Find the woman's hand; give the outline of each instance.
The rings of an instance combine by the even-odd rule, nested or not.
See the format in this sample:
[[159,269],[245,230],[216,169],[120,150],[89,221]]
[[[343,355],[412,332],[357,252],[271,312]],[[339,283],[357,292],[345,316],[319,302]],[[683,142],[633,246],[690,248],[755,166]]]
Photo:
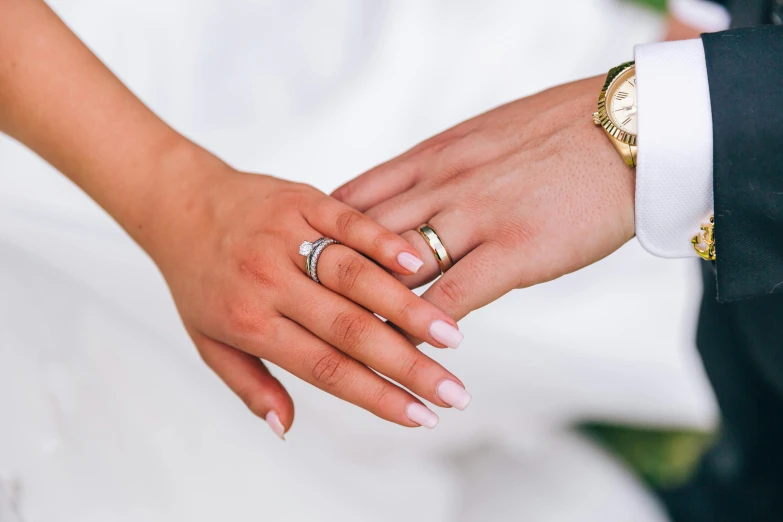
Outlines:
[[562,276],[592,263],[615,251],[634,235],[634,171],[626,166],[601,129],[594,127],[591,119],[603,81],[603,76],[556,87],[487,112],[426,141],[401,156],[367,172],[337,190],[333,195],[408,239],[416,247],[426,264],[416,275],[401,278],[409,287],[417,287],[437,277],[440,272],[431,251],[415,229],[426,221],[436,230],[456,264],[423,295],[456,320],[516,288],[526,287]]
[[[124,87],[41,0],[0,2],[0,131],[11,135],[42,156],[98,202],[154,259],[168,282],[185,325],[205,360],[257,414],[267,419],[280,437],[292,425],[293,407],[290,397],[258,359],[267,359],[321,388],[400,425],[434,427],[438,417],[408,392],[375,373],[382,374],[437,405],[464,408],[470,397],[456,378],[409,343],[402,335],[373,315],[372,311],[436,346],[457,346],[462,337],[450,317],[414,294],[360,252],[399,274],[413,274],[421,263],[409,244],[363,215],[309,187],[265,177],[239,173],[173,131]],[[323,236],[335,238],[344,245],[329,246],[320,258],[318,274],[324,286],[315,283],[304,273],[305,259],[297,254],[300,243]]]
[[[421,264],[412,245],[351,208],[310,187],[270,177],[237,172],[205,153],[203,159],[188,163],[201,172],[176,198],[183,204],[170,201],[164,213],[154,219],[167,224],[142,244],[152,255],[167,280],[184,323],[206,363],[235,391],[255,414],[267,419],[280,436],[293,421],[293,403],[279,382],[271,375],[259,359],[266,359],[323,390],[366,409],[380,417],[402,425],[434,427],[438,417],[422,405],[414,395],[376,374],[373,370],[439,406],[464,408],[470,399],[459,380],[411,344],[404,336],[372,314],[377,313],[402,329],[438,347],[455,346],[462,340],[453,319],[416,295],[362,253],[397,274],[412,274]],[[342,243],[325,248],[318,262],[319,285],[308,277],[298,247],[304,240],[313,241],[325,235]]]

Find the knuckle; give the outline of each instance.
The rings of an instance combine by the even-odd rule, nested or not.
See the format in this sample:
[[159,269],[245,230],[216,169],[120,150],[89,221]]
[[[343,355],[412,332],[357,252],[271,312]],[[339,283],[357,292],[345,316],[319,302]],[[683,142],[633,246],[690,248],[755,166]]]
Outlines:
[[399,249],[398,245],[400,238],[395,233],[385,231],[375,235],[370,244],[371,251],[378,261],[383,260],[380,258],[393,258],[395,252]]
[[413,299],[407,299],[400,307],[397,312],[394,321],[396,324],[405,328],[413,323],[418,314],[416,314],[417,304]]
[[452,138],[443,138],[441,135],[441,139],[435,140],[425,149],[432,156],[436,156],[447,155],[454,145],[457,140]]
[[540,233],[539,226],[533,222],[528,220],[501,220],[495,224],[495,229],[493,241],[502,248],[506,250],[512,250],[524,246],[534,244]]
[[464,139],[460,138],[450,139],[435,144],[430,148],[429,152],[433,160],[433,164],[438,166],[437,172],[433,177],[434,182],[442,184],[450,180],[469,170],[471,166],[475,161],[465,154]]
[[259,317],[257,321],[256,332],[258,340],[268,346],[278,346],[281,342],[281,335],[280,330],[281,326],[281,322],[276,316],[271,316],[269,317]]
[[305,184],[292,182],[279,190],[274,197],[275,201],[280,208],[297,208],[302,202],[303,198],[307,197],[313,189],[309,186]]
[[335,271],[338,287],[342,293],[347,294],[352,292],[355,288],[366,268],[365,260],[357,255],[346,255],[335,264]]
[[362,314],[351,312],[340,312],[332,323],[332,331],[338,346],[344,352],[350,355],[361,347],[365,341],[369,332],[369,321]]
[[277,281],[273,276],[269,269],[270,263],[265,259],[263,254],[245,246],[236,256],[237,268],[242,279],[256,286],[267,288],[273,288],[277,285]]
[[363,216],[358,211],[352,210],[342,210],[337,216],[335,223],[336,230],[341,237],[350,236],[356,229]]
[[376,409],[381,410],[385,409],[384,407],[390,397],[390,393],[393,389],[389,384],[384,383],[378,387],[378,388],[372,395],[371,404],[373,404]]
[[483,194],[477,193],[469,193],[464,196],[463,205],[467,214],[474,216],[483,214],[493,202],[493,198],[488,197]]
[[327,354],[320,358],[315,364],[312,370],[312,377],[316,383],[326,389],[331,389],[336,387],[345,380],[348,370],[349,359],[343,355],[336,352]]
[[450,186],[450,184],[458,187],[464,183],[464,179],[468,177],[472,171],[471,167],[471,163],[467,158],[457,157],[451,157],[443,161],[441,169],[433,178],[434,182],[442,186]]
[[252,353],[261,354],[267,351],[268,347],[279,346],[282,341],[280,331],[281,321],[278,320],[276,316],[268,316],[264,317],[259,315],[252,330],[248,340],[248,346],[252,348]]
[[333,201],[329,198],[313,198],[305,208],[306,211],[303,213],[311,223],[317,222],[321,223],[323,222],[327,223],[332,221],[334,219],[333,214]]
[[439,284],[439,296],[438,300],[448,309],[453,309],[459,306],[467,300],[468,294],[465,288],[465,283],[461,280],[453,277],[442,279]]
[[229,306],[227,314],[227,323],[231,332],[240,336],[261,331],[264,326],[264,322],[260,315],[252,306],[241,303],[237,303]]
[[402,378],[408,382],[415,382],[422,368],[423,356],[420,354],[413,354],[403,361],[400,371]]
[[294,213],[304,216],[308,215],[309,211],[313,209],[313,202],[318,200],[317,195],[322,193],[313,187],[303,183],[289,182],[286,187],[279,190],[274,197],[274,208],[281,214],[287,215]]

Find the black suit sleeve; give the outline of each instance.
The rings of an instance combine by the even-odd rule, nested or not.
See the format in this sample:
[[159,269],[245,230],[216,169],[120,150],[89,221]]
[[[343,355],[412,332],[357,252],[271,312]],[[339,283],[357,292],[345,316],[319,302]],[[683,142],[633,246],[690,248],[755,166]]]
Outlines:
[[718,300],[723,302],[769,294],[783,293],[783,27],[767,25],[702,35],[705,53],[713,120],[715,226],[717,286]]

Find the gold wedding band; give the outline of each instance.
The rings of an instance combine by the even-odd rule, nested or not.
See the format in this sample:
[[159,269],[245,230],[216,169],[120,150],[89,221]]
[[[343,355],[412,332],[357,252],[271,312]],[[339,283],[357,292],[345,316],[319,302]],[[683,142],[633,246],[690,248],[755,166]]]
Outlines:
[[444,273],[453,266],[453,262],[444,244],[434,229],[428,224],[426,223],[418,227],[418,231],[427,243],[432,251],[439,265],[441,273]]

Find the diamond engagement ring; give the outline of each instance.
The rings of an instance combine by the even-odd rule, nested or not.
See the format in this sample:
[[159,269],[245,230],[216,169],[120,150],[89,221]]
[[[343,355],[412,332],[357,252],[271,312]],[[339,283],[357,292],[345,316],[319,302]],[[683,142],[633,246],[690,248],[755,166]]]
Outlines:
[[339,242],[330,238],[324,238],[322,237],[314,242],[304,241],[299,247],[299,254],[306,258],[306,269],[311,279],[317,283],[321,283],[317,275],[317,263],[320,256],[324,249],[333,244],[339,244]]

